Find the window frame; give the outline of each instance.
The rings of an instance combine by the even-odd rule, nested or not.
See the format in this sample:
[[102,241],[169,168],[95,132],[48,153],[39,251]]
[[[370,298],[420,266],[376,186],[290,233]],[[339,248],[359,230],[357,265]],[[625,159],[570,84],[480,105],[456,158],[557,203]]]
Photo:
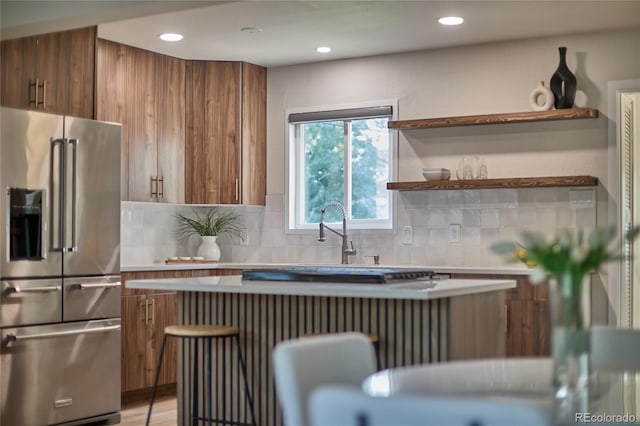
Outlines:
[[[285,234],[308,234],[317,232],[317,224],[303,224],[297,213],[303,210],[305,191],[303,168],[304,164],[304,150],[297,149],[296,142],[301,135],[296,135],[296,130],[300,131],[301,127],[289,122],[289,115],[300,113],[315,113],[327,111],[337,111],[361,108],[372,108],[384,106],[391,106],[391,115],[388,120],[397,120],[397,99],[343,104],[293,108],[285,110],[285,132],[286,136],[285,145]],[[394,191],[389,191],[389,219],[348,219],[349,229],[387,232],[394,229],[396,212],[395,197]],[[397,131],[389,129],[389,181],[397,180],[397,173],[399,157]],[[345,180],[351,180],[351,167],[348,167],[351,156],[352,143],[345,140],[345,152],[344,159]],[[345,187],[345,196],[351,196],[351,189],[350,184]],[[350,208],[345,204],[345,209],[350,216]],[[349,130],[345,126],[345,138],[346,140]],[[350,126],[352,120],[342,119]],[[342,225],[334,222],[334,225]]]

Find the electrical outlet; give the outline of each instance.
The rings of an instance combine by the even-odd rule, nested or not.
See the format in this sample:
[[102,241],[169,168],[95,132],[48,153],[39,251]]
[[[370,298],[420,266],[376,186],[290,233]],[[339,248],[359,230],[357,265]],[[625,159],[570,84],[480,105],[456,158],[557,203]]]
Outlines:
[[401,233],[402,243],[406,245],[410,245],[413,244],[413,227],[411,226],[404,226],[403,225]]
[[248,230],[247,228],[244,228],[240,229],[240,245],[246,246],[249,245],[249,237]]
[[461,225],[459,224],[453,224],[449,225],[449,242],[452,243],[459,243],[461,240]]

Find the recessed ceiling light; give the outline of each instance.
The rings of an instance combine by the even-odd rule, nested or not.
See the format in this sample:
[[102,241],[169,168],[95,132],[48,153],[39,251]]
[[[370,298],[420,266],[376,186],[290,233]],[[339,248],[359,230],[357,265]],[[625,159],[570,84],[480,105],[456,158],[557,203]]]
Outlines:
[[320,46],[322,47],[317,47],[316,50],[319,53],[327,53],[331,52],[331,48],[327,46]]
[[166,41],[179,41],[183,39],[183,37],[181,34],[173,33],[164,33],[159,36],[161,40]]
[[438,22],[443,25],[459,25],[463,23],[464,19],[460,17],[454,16],[449,16],[445,17],[438,18]]

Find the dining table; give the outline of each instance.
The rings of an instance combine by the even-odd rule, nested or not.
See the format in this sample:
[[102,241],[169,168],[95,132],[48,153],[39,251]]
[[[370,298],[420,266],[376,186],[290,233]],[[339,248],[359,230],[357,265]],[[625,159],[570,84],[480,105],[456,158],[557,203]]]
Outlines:
[[[553,364],[551,357],[531,357],[529,358],[495,358],[422,364],[381,370],[367,377],[362,384],[362,389],[366,394],[376,397],[391,397],[395,395],[415,395],[441,397],[470,398],[496,401],[525,403],[535,406],[544,412],[552,425],[567,424],[554,420],[554,388],[552,380]],[[593,365],[589,377],[589,408],[587,412],[576,414],[575,423],[616,424],[639,424],[637,414],[624,395],[624,389],[630,373],[611,372]]]

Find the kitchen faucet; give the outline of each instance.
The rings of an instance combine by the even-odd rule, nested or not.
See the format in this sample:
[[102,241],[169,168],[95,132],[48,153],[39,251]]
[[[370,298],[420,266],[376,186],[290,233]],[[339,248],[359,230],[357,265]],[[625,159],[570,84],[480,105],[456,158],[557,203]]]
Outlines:
[[[353,246],[353,241],[350,241],[351,248],[350,249],[347,243],[348,239],[346,225],[346,213],[343,205],[336,201],[331,201],[324,206],[321,211],[321,216],[319,226],[319,236],[318,241],[322,242],[326,241],[325,232],[325,228],[334,233],[342,238],[342,245],[341,249],[342,253],[342,257],[341,264],[348,264],[348,256],[355,255],[357,251]],[[339,232],[324,224],[323,220],[326,209],[330,207],[334,207],[340,210],[342,214],[342,233]]]

